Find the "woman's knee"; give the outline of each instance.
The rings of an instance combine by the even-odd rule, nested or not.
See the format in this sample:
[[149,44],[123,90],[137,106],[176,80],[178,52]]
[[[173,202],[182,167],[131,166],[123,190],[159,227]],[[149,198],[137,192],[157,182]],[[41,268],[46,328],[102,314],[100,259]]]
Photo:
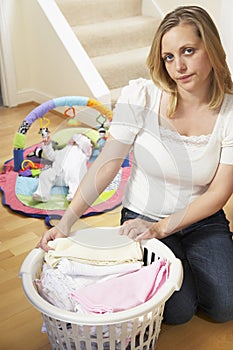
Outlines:
[[213,305],[213,307],[211,309],[207,310],[203,309],[206,314],[214,321],[218,323],[222,323],[227,322],[233,320],[233,301],[232,301],[228,304],[229,303],[224,303],[224,305],[219,304]]
[[203,287],[199,292],[199,308],[205,312],[207,316],[211,318],[213,321],[221,323],[233,320],[233,295],[232,290],[233,282],[231,278],[230,284],[227,279],[223,280],[223,277],[222,280],[218,280],[211,284],[208,289]]
[[191,320],[194,315],[196,314],[197,308],[197,301],[194,295],[190,294],[190,295],[178,292],[175,292],[167,302],[166,302],[164,310],[163,321],[164,323],[169,324],[177,325],[185,323]]
[[174,312],[165,307],[163,318],[163,323],[171,325],[178,325],[186,323],[192,319],[192,318],[196,313],[196,308],[191,308],[183,310],[178,310]]

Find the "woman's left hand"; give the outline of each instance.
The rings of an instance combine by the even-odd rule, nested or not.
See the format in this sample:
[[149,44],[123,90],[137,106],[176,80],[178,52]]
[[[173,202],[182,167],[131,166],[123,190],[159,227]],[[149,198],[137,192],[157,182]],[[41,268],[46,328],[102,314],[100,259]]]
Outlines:
[[155,238],[159,239],[163,238],[162,232],[160,230],[160,226],[158,222],[150,222],[142,219],[136,218],[137,219],[127,220],[121,227],[119,233],[121,235],[125,235],[132,239],[139,241],[141,240]]

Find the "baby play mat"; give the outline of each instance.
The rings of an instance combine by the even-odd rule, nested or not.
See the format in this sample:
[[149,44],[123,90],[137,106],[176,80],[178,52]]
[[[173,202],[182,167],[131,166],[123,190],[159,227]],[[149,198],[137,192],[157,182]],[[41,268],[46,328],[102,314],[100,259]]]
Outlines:
[[[97,121],[101,120],[99,129],[103,129],[105,120],[111,120],[112,112],[100,103],[98,101],[84,97],[75,96],[54,99],[43,104],[37,107],[24,119],[15,136],[14,143],[14,158],[7,160],[4,164],[0,177],[0,188],[3,193],[2,203],[7,206],[13,211],[26,215],[39,218],[43,218],[49,227],[51,219],[59,219],[63,214],[69,204],[66,198],[68,188],[64,186],[53,186],[51,196],[49,202],[36,202],[32,196],[38,185],[38,176],[43,167],[49,166],[48,161],[42,157],[40,152],[41,146],[40,137],[38,143],[24,149],[26,134],[33,122],[38,119],[40,122],[40,133],[45,130],[48,130],[48,120],[44,115],[50,110],[60,106],[68,106],[68,111],[72,110],[72,117],[65,111],[68,118],[67,127],[64,128],[51,135],[52,142],[57,149],[64,147],[73,134],[80,133],[85,135],[90,138],[94,146],[92,155],[88,162],[88,168],[92,164],[99,152],[100,130],[87,127],[75,127],[76,116],[74,106],[86,106],[96,110],[97,114]],[[103,192],[91,207],[84,213],[83,217],[98,214],[111,210],[120,205],[128,178],[130,174],[130,165],[128,159],[126,159],[114,180]],[[46,127],[42,124],[46,122]]]

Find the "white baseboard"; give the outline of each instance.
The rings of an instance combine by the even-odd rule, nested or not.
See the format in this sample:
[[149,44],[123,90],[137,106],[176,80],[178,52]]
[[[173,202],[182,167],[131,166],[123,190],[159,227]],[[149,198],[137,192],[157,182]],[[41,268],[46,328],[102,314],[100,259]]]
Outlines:
[[20,104],[30,102],[35,102],[39,104],[43,103],[53,98],[54,98],[54,96],[50,96],[40,91],[32,89],[28,89],[26,90],[22,90],[17,92],[17,104]]

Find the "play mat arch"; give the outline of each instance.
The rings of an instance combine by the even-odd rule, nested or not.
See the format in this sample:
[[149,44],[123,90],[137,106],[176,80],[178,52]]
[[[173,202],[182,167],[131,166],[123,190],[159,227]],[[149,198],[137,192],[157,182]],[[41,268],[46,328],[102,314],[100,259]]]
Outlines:
[[[90,138],[94,146],[92,156],[88,162],[89,167],[98,154],[103,136],[107,130],[107,125],[112,119],[112,111],[97,100],[82,96],[65,96],[50,100],[36,107],[25,117],[14,136],[13,145],[13,158],[5,162],[0,177],[0,188],[3,194],[2,203],[7,206],[12,210],[25,215],[40,218],[44,218],[47,225],[50,226],[51,219],[59,219],[63,214],[69,204],[66,199],[67,188],[55,186],[52,190],[51,200],[45,203],[33,201],[32,193],[37,189],[39,175],[45,165],[49,166],[40,154],[42,139],[36,144],[25,149],[27,132],[35,121],[39,120],[40,124],[39,133],[41,134],[49,132],[49,119],[46,117],[46,113],[58,107],[66,107],[64,114],[67,119],[67,127],[51,135],[54,146],[58,149],[64,147],[71,136],[75,133],[81,133]],[[130,163],[128,157],[123,163],[121,168],[115,179],[111,183],[99,197],[93,205],[84,213],[83,217],[102,213],[113,209],[121,204],[122,199],[127,180],[130,174]],[[73,121],[77,116],[75,106],[89,107],[97,111],[98,117],[96,116],[97,128],[89,127],[75,127]]]
[[[110,122],[112,118],[112,111],[105,106],[97,100],[82,96],[64,96],[66,97],[61,97],[50,100],[42,104],[34,109],[26,116],[15,135],[14,140],[14,170],[16,171],[20,170],[21,164],[23,160],[23,150],[25,146],[26,142],[26,136],[27,132],[32,124],[39,118],[44,118],[45,114],[55,108],[60,107],[68,106],[68,108],[65,112],[65,115],[69,117],[68,111],[71,110],[74,118],[75,112],[74,106],[85,106],[93,108],[100,112],[100,115],[105,116]],[[44,129],[47,129],[48,125],[45,125]],[[43,127],[40,128],[43,129]]]

